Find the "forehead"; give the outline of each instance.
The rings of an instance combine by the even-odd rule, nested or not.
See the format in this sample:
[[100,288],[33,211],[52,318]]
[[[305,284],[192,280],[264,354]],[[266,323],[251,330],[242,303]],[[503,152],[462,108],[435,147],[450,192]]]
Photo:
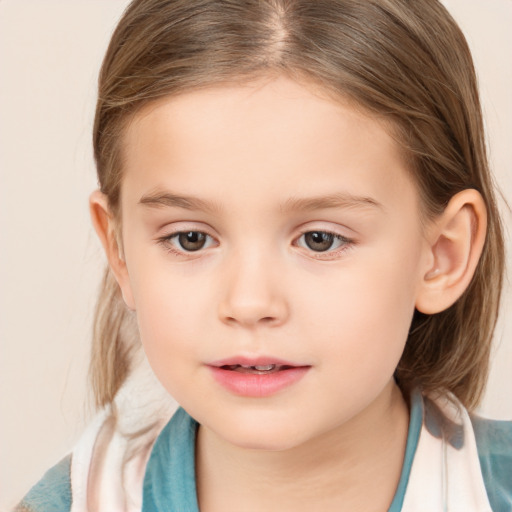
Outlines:
[[410,193],[412,183],[401,149],[390,134],[389,125],[345,101],[329,98],[318,88],[281,77],[243,85],[220,86],[197,90],[159,100],[138,113],[125,132],[123,148],[124,158],[123,183],[141,196],[159,188],[177,188],[191,195],[200,191],[224,200],[245,195],[247,200],[253,197],[249,190],[260,189],[269,201],[274,198],[283,201],[285,195],[296,196],[327,192],[331,186],[353,195],[369,197],[376,196],[388,201],[398,194]]

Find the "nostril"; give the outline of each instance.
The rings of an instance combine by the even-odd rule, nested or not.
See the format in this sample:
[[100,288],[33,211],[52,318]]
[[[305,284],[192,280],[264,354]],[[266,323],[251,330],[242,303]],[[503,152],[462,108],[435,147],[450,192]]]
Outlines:
[[283,294],[278,293],[278,290],[262,290],[262,286],[258,287],[254,286],[249,290],[247,287],[241,288],[240,284],[236,287],[227,289],[227,293],[223,300],[221,299],[218,308],[219,318],[225,323],[234,326],[235,324],[248,327],[265,326],[269,327],[281,324],[289,317],[288,304]]

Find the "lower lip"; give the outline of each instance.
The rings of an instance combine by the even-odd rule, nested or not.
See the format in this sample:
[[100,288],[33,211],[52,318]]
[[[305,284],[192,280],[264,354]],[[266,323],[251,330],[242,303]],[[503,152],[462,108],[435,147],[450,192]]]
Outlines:
[[310,367],[298,367],[279,371],[267,374],[260,374],[242,373],[217,367],[209,366],[217,382],[230,391],[237,395],[249,397],[264,397],[272,395],[287,387],[292,385],[297,382],[306,374]]

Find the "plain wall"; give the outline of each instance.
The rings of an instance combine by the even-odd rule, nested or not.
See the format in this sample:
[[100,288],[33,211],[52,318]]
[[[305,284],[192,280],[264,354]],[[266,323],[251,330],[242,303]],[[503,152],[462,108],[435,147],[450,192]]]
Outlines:
[[[86,377],[93,310],[104,259],[89,222],[87,200],[96,183],[91,146],[91,135],[97,73],[111,32],[127,0],[2,0],[0,6],[0,394],[0,510],[9,509],[43,473],[71,449],[89,416],[86,394]],[[461,25],[473,50],[480,80],[494,172],[505,196],[512,202],[512,93],[512,1],[506,0],[446,0],[446,4]],[[512,349],[511,292],[508,286],[496,335],[497,348],[494,354],[491,377],[481,413],[495,418],[512,419]],[[503,208],[506,227],[510,228],[511,214]]]

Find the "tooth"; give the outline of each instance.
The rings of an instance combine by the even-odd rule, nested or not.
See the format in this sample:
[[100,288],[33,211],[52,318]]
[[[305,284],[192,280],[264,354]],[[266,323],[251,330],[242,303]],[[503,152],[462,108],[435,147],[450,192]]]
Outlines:
[[272,364],[267,364],[269,365],[255,365],[254,368],[259,371],[268,371],[274,369],[276,365]]

